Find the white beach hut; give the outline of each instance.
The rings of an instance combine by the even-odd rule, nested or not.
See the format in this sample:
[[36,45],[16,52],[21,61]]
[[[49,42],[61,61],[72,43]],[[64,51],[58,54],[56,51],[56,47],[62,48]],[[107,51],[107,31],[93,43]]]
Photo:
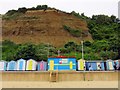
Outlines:
[[22,59],[18,59],[20,60],[17,60],[17,70],[20,71],[25,71],[26,67],[26,60]]
[[7,62],[3,60],[1,60],[0,63],[0,71],[6,71],[7,67]]

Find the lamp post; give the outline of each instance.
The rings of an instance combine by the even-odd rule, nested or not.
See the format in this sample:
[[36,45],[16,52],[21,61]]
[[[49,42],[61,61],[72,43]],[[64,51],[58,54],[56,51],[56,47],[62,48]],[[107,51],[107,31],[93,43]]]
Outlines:
[[[83,37],[81,41],[82,49],[82,60],[84,60],[84,53],[83,42]],[[85,69],[84,67],[83,78],[84,76],[84,82],[85,80]],[[81,36],[82,36],[82,35],[81,34]]]
[[58,56],[60,56],[60,50],[58,50]]
[[82,47],[82,60],[84,60],[84,53],[83,44],[83,40],[81,41]]

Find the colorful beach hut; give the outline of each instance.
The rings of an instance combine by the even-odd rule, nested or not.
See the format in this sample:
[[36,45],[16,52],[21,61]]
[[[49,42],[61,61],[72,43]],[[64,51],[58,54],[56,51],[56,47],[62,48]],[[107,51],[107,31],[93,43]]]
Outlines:
[[114,61],[115,65],[115,69],[117,70],[120,70],[120,60],[116,60]]
[[30,58],[27,62],[26,70],[33,71],[31,70],[35,71],[37,68],[37,62],[35,60],[31,59]]
[[8,71],[12,71],[16,70],[16,61],[10,61],[9,63],[8,61],[7,69]]
[[56,57],[49,57],[48,60],[48,69],[49,71],[60,70],[58,71],[62,70],[60,71],[64,70],[62,71],[67,70],[76,70],[76,58],[74,57],[58,56]]
[[25,71],[26,67],[26,60],[22,59],[18,59],[20,60],[17,60],[17,70],[21,71]]
[[96,60],[97,61],[87,61],[86,66],[87,70],[92,71],[102,71],[100,70],[104,71],[105,70],[104,61],[100,61]]
[[97,63],[94,61],[87,61],[86,64],[86,69],[89,71],[93,71],[97,70]]
[[81,59],[77,61],[77,66],[79,67],[77,67],[79,71],[83,71],[86,70],[85,61],[86,60]]
[[2,60],[0,62],[0,71],[6,71],[7,67],[7,62]]
[[114,70],[114,61],[110,59],[106,61],[106,68],[109,72],[109,70]]
[[39,62],[38,61],[37,67],[37,71],[47,71],[47,62],[43,61]]

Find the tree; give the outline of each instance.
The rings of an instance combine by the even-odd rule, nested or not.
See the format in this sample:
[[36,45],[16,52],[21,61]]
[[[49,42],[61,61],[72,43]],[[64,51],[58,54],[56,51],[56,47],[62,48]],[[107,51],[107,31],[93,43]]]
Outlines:
[[99,40],[101,41],[94,41],[93,45],[92,43],[92,48],[96,50],[94,51],[100,52],[101,50],[105,51],[109,49],[110,47],[108,41],[104,40]]
[[46,5],[42,5],[42,9],[45,10],[49,7]]
[[16,10],[10,10],[5,14],[9,16],[10,16],[16,13],[18,11]]
[[114,22],[116,21],[116,16],[113,15],[110,17],[113,23]]
[[120,24],[117,25],[119,26],[115,28],[117,29],[115,29],[113,34],[111,35],[113,35],[110,40],[109,43],[110,41],[110,45],[112,50],[116,49],[118,53],[118,57],[117,55],[116,59],[120,59]]
[[24,7],[21,8],[20,9],[19,7],[18,12],[23,13],[24,13],[28,10]]
[[15,56],[18,46],[18,45],[8,40],[6,40],[2,42],[2,59],[7,61],[14,60],[15,60]]
[[75,51],[77,47],[77,44],[73,42],[69,42],[65,44],[64,47],[65,48],[69,49],[68,50],[68,52]]
[[41,5],[37,5],[36,9],[39,10],[43,9],[42,8],[42,6]]
[[86,46],[91,46],[92,45],[90,41],[85,41],[84,44]]
[[92,21],[93,19],[97,24],[102,25],[106,24],[107,25],[111,23],[112,21],[110,17],[106,15],[93,15],[92,17]]
[[31,44],[22,44],[24,45],[20,45],[16,53],[16,59],[18,59],[22,58],[26,59],[26,60],[31,58],[37,60],[39,58],[37,58],[35,45]]

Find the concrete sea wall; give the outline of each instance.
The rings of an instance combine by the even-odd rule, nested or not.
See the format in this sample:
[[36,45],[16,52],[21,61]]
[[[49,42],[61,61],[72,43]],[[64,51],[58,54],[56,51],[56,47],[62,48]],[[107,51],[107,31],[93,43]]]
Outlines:
[[[120,80],[118,76],[119,76],[119,72],[111,71],[109,71],[105,72],[107,71],[92,72],[84,72],[68,71],[59,71],[58,74],[57,81],[115,81],[119,79]],[[1,72],[2,77],[2,81],[50,81],[50,73],[49,71],[45,72],[31,71],[7,71],[5,72]]]

